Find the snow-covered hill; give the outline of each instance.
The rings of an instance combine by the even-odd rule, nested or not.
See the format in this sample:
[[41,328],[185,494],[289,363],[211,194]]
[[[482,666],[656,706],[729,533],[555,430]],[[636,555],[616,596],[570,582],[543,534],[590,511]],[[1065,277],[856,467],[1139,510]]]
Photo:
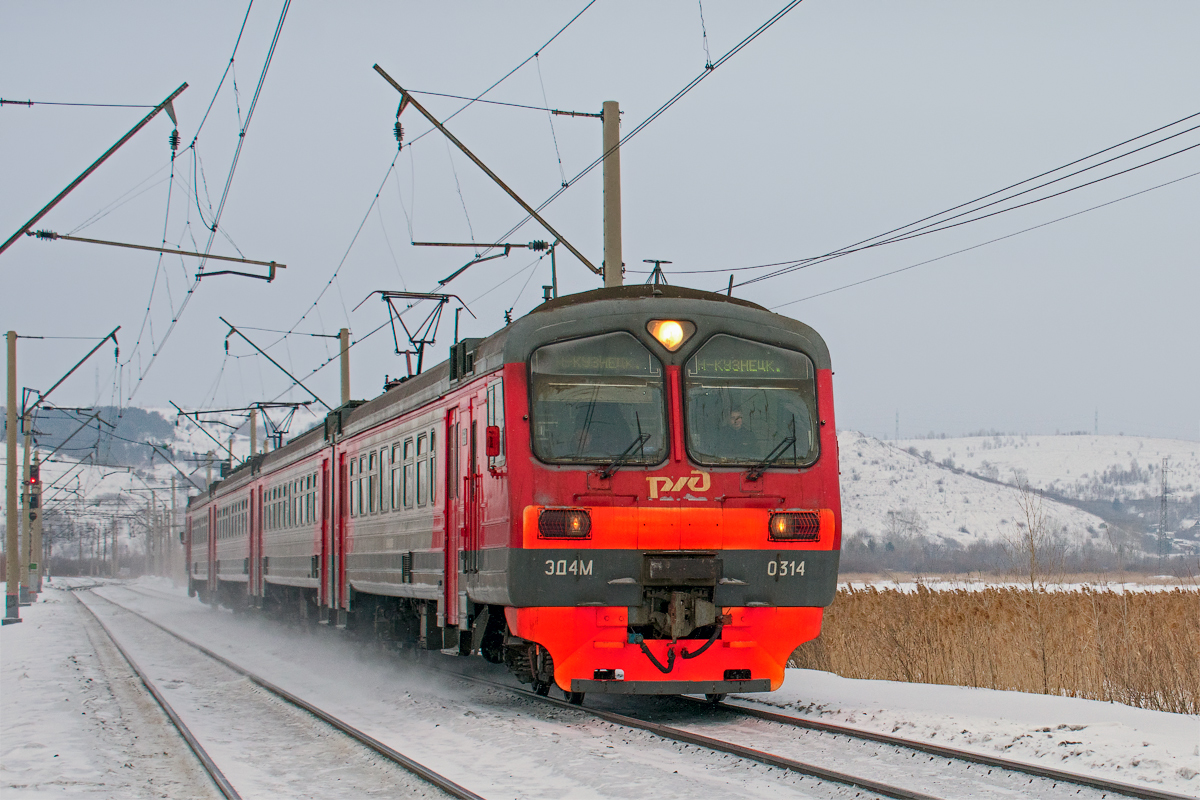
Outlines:
[[[892,444],[852,431],[844,431],[839,434],[843,520],[843,530],[847,536],[863,531],[881,541],[919,534],[948,545],[1003,540],[1017,534],[1024,519],[1020,504],[1020,493],[1015,489],[956,472]],[[1044,501],[1043,506],[1057,530],[1067,535],[1068,540],[1083,540],[1105,524],[1099,517],[1061,503]]]
[[1168,485],[1175,496],[1190,496],[1200,491],[1200,442],[1124,436],[1066,435],[997,435],[958,438],[902,440],[896,443],[902,449],[914,448],[917,452],[936,461],[948,463],[970,472],[1012,483],[1023,480],[1034,486],[1072,499],[1129,501],[1133,499],[1159,497],[1162,461],[1168,458]]

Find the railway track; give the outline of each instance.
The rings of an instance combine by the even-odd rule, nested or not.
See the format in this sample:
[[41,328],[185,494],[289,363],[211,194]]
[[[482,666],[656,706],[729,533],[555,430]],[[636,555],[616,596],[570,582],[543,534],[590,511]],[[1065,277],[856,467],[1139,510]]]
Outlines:
[[[1110,794],[1154,800],[1196,800],[1189,796],[1051,769],[940,746],[848,728],[803,720],[742,707],[722,704],[715,709],[705,701],[688,698],[676,698],[690,705],[704,706],[715,711],[758,718],[791,726],[812,729],[926,754],[953,762],[970,762],[1032,777],[1026,785],[1012,787],[1031,797],[1079,796],[1083,788],[1097,791],[1102,799]],[[540,702],[589,714],[613,723],[645,730],[665,738],[732,754],[751,760],[894,798],[929,798],[935,796],[912,789],[817,765],[644,718],[591,707],[572,704],[494,681],[453,671],[455,675],[469,681],[489,685]],[[986,775],[977,773],[980,784],[975,787],[981,790],[992,773],[989,769]],[[1034,780],[1049,782],[1037,785]]]
[[[484,800],[484,798],[424,765],[410,758],[325,711],[256,675],[200,645],[180,636],[164,626],[127,607],[89,591],[89,595],[115,607],[200,652],[224,669],[235,673],[295,709],[305,712],[354,742],[354,747],[365,747],[429,785],[452,797],[468,800]],[[82,599],[80,589],[89,589],[93,587],[76,587],[75,596],[96,620],[174,726],[181,734],[219,790],[229,800],[240,800],[241,796],[233,783],[202,744],[197,736],[167,699],[161,689],[136,660],[101,614],[89,602]],[[227,680],[219,688],[223,695],[235,690]],[[346,791],[347,784],[343,781],[337,788],[339,794]],[[322,742],[318,747],[327,753],[328,745]]]
[[[726,715],[731,719],[746,718],[848,738],[907,752],[913,765],[929,772],[950,768],[957,770],[963,780],[979,789],[993,784],[999,794],[1017,792],[1025,796],[1064,797],[1113,795],[1158,800],[1187,800],[1187,796],[1151,788],[1113,781],[834,724],[820,722],[727,703],[714,705],[690,698],[673,698],[675,716],[684,716],[685,722],[712,722],[714,715]],[[665,739],[707,749],[883,796],[908,800],[929,800],[937,796],[908,787],[794,758],[651,719],[588,706],[578,706],[483,677],[466,674],[452,666],[444,665],[436,671],[470,682],[514,694],[529,701],[592,716],[620,726],[643,730]],[[133,610],[120,607],[257,682],[255,677],[240,667]],[[1014,774],[1030,777],[1024,784],[1014,780]],[[323,712],[305,704],[306,710],[318,715]],[[972,764],[991,769],[971,772]],[[920,762],[914,759],[918,753],[930,757]],[[690,716],[682,714],[680,707],[690,708]],[[700,719],[694,712],[702,708],[705,715]],[[963,796],[962,791],[953,791],[949,796]],[[1000,770],[1003,774],[993,777],[993,770]]]
[[[935,756],[967,761],[1060,782],[1074,784],[1143,800],[1196,800],[1188,796],[1122,782],[1113,781],[1017,761],[851,727],[801,718],[753,708],[744,705],[720,703],[716,708],[785,725],[911,749]],[[708,702],[692,698],[681,698],[691,703],[712,707]]]
[[[899,800],[943,800],[937,796],[911,790],[861,776],[856,776],[778,756],[734,743],[727,742],[611,712],[574,705],[483,678],[463,674],[454,670],[436,670],[441,674],[447,674],[466,681],[502,690],[553,707],[585,713],[624,727],[640,729],[671,741],[684,743],[731,755],[779,769],[783,769],[826,782]],[[222,656],[119,602],[104,597],[108,602],[207,656],[284,699],[335,725],[345,725],[313,705],[280,688]],[[471,793],[459,797],[478,797]],[[137,592],[152,597],[149,593]]]

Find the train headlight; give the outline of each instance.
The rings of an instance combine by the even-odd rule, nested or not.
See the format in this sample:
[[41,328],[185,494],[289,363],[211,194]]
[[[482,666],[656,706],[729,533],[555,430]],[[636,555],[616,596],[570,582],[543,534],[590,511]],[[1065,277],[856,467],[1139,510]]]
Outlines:
[[694,334],[696,329],[694,324],[688,321],[670,320],[652,320],[647,325],[647,329],[656,340],[671,353],[675,351]]
[[540,536],[546,538],[589,538],[591,527],[590,515],[586,510],[568,509],[545,509],[539,514],[538,527]]
[[796,512],[773,513],[770,517],[769,524],[769,539],[774,540],[780,540],[814,542],[819,540],[820,534],[820,515],[815,511],[802,511]]

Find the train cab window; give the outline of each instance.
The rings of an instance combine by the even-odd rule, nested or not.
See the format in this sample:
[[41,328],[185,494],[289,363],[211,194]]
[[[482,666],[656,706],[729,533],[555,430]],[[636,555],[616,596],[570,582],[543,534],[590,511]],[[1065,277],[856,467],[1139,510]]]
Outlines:
[[657,464],[667,457],[666,414],[662,363],[630,333],[617,332],[543,346],[535,351],[531,359],[531,408],[534,453],[543,461],[555,463],[608,463],[619,458],[630,464]]
[[812,361],[802,353],[718,333],[703,345],[686,364],[685,391],[687,442],[690,456],[705,465],[758,465],[768,461],[775,466],[802,466],[813,463],[818,455],[815,374]]

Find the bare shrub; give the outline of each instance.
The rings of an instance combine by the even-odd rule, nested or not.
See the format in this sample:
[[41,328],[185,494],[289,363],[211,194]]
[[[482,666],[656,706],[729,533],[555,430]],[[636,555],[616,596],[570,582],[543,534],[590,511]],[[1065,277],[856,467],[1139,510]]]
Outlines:
[[1088,698],[1177,713],[1200,713],[1200,594],[1190,589],[1121,593],[1108,590],[1048,591],[1046,587],[935,591],[919,584],[914,592],[875,588],[839,590],[833,606],[826,610],[821,637],[796,650],[788,665],[834,672],[845,677],[969,686]]

